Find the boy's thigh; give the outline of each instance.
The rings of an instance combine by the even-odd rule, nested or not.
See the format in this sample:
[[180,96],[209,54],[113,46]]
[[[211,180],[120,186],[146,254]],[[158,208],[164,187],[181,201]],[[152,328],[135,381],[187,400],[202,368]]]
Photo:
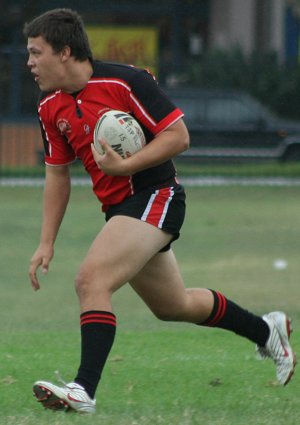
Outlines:
[[118,215],[111,218],[104,226],[93,242],[83,262],[82,267],[87,270],[103,283],[106,281],[109,285],[113,285],[115,289],[133,278],[147,263],[152,257],[171,241],[172,235],[152,225],[131,217]]

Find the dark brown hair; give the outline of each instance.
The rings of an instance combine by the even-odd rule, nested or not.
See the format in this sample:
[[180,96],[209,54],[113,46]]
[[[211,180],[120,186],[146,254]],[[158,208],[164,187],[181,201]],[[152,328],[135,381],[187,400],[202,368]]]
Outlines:
[[25,37],[35,38],[41,36],[49,43],[55,52],[58,53],[62,51],[65,46],[69,46],[71,50],[71,54],[76,60],[83,61],[87,59],[92,60],[92,55],[88,39],[81,16],[74,10],[63,8],[58,8],[46,12],[35,18],[30,22],[25,24],[23,32]]

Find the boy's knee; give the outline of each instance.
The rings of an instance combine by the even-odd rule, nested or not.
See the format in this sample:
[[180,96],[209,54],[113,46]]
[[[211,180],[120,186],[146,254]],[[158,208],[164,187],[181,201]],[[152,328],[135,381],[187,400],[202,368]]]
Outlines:
[[167,308],[168,309],[154,309],[153,312],[154,314],[159,320],[164,321],[180,321],[184,320],[183,317],[183,313],[179,310],[175,309],[171,309]]

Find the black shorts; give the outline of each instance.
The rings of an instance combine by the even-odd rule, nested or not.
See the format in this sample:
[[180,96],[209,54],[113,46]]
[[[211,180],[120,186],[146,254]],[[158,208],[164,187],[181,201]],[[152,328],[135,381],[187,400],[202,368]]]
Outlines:
[[185,214],[185,192],[183,187],[174,181],[174,184],[167,186],[162,185],[160,186],[150,187],[127,198],[123,202],[109,207],[105,216],[107,222],[112,216],[121,215],[133,217],[153,225],[172,235],[173,235],[172,241],[159,252],[168,251],[172,242],[180,237],[180,230],[184,220]]

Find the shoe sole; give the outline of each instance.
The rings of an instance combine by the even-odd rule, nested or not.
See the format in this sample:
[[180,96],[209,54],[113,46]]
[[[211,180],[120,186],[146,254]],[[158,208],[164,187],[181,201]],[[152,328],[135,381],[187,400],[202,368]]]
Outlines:
[[[297,359],[296,354],[295,354],[290,345],[292,355],[293,357],[293,368],[288,376],[286,382],[285,380],[284,386],[286,386],[290,381],[295,371],[295,368],[297,363]],[[288,344],[292,332],[293,332],[291,320],[290,318],[286,316],[286,328],[288,339]]]
[[95,407],[83,402],[78,403],[78,406],[74,407],[70,397],[70,403],[68,402],[67,397],[60,388],[50,383],[49,384],[46,382],[40,381],[33,384],[33,394],[37,400],[37,401],[41,403],[45,409],[49,409],[57,411],[71,412],[76,412],[80,414],[90,414],[95,413]]
[[289,382],[294,374],[295,370],[295,369],[297,362],[296,354],[295,353],[291,353],[293,354],[293,368],[288,376],[288,377],[284,384],[282,385],[286,386]]
[[[287,342],[289,349],[290,350],[286,350],[290,353],[289,356],[292,356],[292,365],[291,370],[285,381],[282,385],[285,386],[289,383],[295,371],[295,369],[297,362],[296,354],[293,351],[291,346],[289,342],[292,331],[293,332],[291,319],[284,313],[284,322],[279,326],[275,324],[276,327],[280,335],[286,333],[287,339],[287,341],[285,337],[285,342],[281,344],[285,346]],[[264,353],[263,349],[257,349],[257,352],[258,358],[262,360],[270,357],[268,353]],[[272,319],[268,319],[272,321],[274,320]]]
[[49,409],[57,411],[62,411],[66,412],[70,410],[71,408],[69,404],[64,400],[55,395],[52,391],[45,387],[41,385],[34,385],[33,390],[33,395],[36,397],[37,401],[41,403],[45,409]]

